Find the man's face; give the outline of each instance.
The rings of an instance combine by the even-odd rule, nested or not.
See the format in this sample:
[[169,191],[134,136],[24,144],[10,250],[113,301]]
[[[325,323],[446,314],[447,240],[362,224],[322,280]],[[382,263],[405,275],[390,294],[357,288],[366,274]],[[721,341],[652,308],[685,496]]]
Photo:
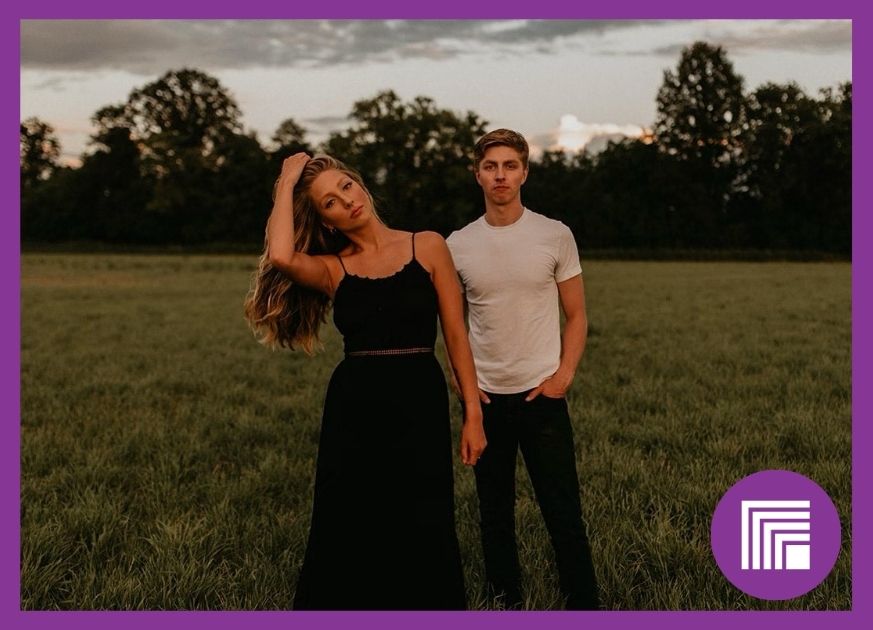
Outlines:
[[519,198],[521,186],[526,180],[528,169],[523,166],[520,155],[516,150],[507,146],[492,146],[486,150],[475,174],[478,183],[482,188],[487,200],[493,205],[504,206],[516,202]]

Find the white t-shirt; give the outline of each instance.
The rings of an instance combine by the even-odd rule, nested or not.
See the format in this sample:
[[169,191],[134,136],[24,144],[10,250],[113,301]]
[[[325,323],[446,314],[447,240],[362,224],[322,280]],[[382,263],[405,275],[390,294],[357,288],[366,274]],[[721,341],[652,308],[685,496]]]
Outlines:
[[537,386],[559,367],[561,346],[558,284],[581,273],[581,266],[573,234],[566,225],[525,208],[519,219],[511,225],[498,227],[489,225],[483,216],[450,235],[447,242],[466,295],[468,306],[469,336],[478,376],[480,388],[488,392],[505,394],[522,392]]

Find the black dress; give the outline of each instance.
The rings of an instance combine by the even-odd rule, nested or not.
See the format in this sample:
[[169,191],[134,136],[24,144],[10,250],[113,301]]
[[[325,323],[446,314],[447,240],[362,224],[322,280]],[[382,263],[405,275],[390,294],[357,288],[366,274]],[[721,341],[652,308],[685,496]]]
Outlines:
[[443,372],[433,353],[436,336],[437,297],[429,274],[416,259],[412,237],[412,258],[400,271],[388,277],[372,279],[346,273],[337,288],[334,300],[334,322],[344,338],[346,357],[335,369],[327,390],[321,432],[310,534],[294,602],[296,610],[438,610],[465,609],[465,595],[459,549],[455,530],[450,425],[447,389]]

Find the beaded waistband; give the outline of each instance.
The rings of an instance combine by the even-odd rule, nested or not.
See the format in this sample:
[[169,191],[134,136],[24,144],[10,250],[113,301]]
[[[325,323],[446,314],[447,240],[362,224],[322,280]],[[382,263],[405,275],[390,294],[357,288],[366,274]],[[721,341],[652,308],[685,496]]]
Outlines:
[[431,353],[435,350],[430,347],[419,347],[415,348],[386,349],[372,350],[352,351],[345,354],[349,357],[372,356],[383,356],[402,355],[426,353]]

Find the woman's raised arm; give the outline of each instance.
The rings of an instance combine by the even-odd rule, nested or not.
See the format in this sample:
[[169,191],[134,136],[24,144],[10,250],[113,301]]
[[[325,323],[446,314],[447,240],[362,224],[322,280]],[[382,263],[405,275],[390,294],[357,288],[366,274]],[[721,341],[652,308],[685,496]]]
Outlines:
[[295,246],[296,239],[293,206],[293,190],[300,178],[306,163],[312,158],[303,152],[292,155],[284,160],[281,173],[277,183],[274,204],[267,225],[267,244],[270,263],[296,283],[331,295],[333,290],[331,276],[323,256],[314,256],[298,251]]

